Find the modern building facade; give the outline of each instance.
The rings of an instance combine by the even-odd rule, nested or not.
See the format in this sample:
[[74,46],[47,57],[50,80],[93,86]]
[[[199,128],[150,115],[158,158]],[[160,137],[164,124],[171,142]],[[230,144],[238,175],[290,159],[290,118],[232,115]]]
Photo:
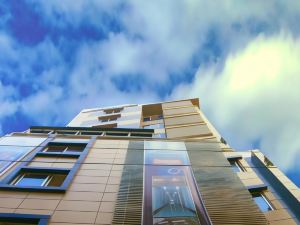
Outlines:
[[0,224],[34,224],[67,225],[71,224],[84,225],[92,224],[105,225],[111,224],[144,225],[207,225],[260,224],[285,225],[300,224],[300,190],[266,157],[258,150],[239,152],[231,148],[206,118],[200,108],[199,99],[187,99],[175,101],[138,105],[124,105],[106,108],[84,109],[66,127],[36,126],[25,131],[8,134],[0,139]]

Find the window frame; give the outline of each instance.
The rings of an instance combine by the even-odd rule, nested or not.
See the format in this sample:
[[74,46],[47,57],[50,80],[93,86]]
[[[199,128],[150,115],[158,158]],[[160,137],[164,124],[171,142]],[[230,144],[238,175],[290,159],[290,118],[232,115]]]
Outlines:
[[147,116],[143,117],[143,122],[147,122],[151,121],[162,120],[164,118],[162,114],[159,114],[155,115]]
[[125,108],[120,107],[122,108],[114,108],[108,109],[104,109],[103,112],[108,115],[110,114],[114,114],[122,112],[124,109]]
[[[275,209],[275,208],[265,195],[263,191],[250,191],[253,201],[254,201],[262,212],[265,213],[270,211],[274,211]],[[268,205],[271,210],[266,211],[262,211],[258,204],[256,203],[254,199],[256,197],[262,197],[262,198],[267,205]],[[256,195],[258,196],[255,196]]]
[[[65,142],[66,143],[54,142],[49,142],[47,146],[46,145],[42,152],[40,153],[49,154],[58,154],[62,155],[67,153],[69,154],[78,153],[82,153],[84,150],[86,146],[86,144],[84,147],[84,144],[73,143],[69,143]],[[51,146],[58,147],[64,147],[64,150],[62,151],[56,151],[58,152],[52,151],[49,152],[47,151],[49,147],[53,147]],[[67,150],[72,149],[72,146],[77,147],[82,147],[82,151],[69,151]]]
[[38,225],[47,225],[49,221],[50,217],[50,215],[34,214],[28,214],[10,213],[0,213],[0,222],[6,222],[17,223],[22,222],[26,224],[27,223],[35,223]]
[[236,157],[234,158],[228,158],[228,160],[230,164],[231,168],[233,166],[232,163],[236,164],[235,165],[239,170],[239,172],[247,172],[246,168],[244,167],[240,161],[242,158],[243,157]]
[[[26,175],[31,174],[35,174],[33,173],[29,173],[23,172],[25,173],[20,174],[17,176],[16,177],[12,182],[13,185],[15,186],[19,186],[18,184]],[[51,181],[52,177],[52,175],[46,174],[47,177],[44,180],[40,186],[43,187],[45,187],[47,183],[48,184]],[[38,174],[40,173],[35,173]]]
[[[65,192],[70,184],[79,168],[81,163],[87,155],[89,150],[96,139],[96,137],[92,136],[87,143],[81,143],[86,145],[85,146],[82,152],[66,153],[51,153],[43,152],[46,146],[54,140],[54,136],[45,140],[42,144],[30,153],[29,158],[27,159],[19,165],[9,174],[0,182],[0,190],[26,191],[49,192]],[[62,174],[67,174],[63,182],[60,187],[38,186],[18,186],[11,184],[20,174],[24,172],[29,172],[37,173]],[[76,157],[77,160],[72,168],[64,168],[42,167],[33,167],[29,166],[30,162],[36,157],[41,155],[46,155],[51,156],[58,155],[64,157]],[[69,145],[73,143],[67,142],[62,142]],[[75,145],[79,143],[74,143]]]

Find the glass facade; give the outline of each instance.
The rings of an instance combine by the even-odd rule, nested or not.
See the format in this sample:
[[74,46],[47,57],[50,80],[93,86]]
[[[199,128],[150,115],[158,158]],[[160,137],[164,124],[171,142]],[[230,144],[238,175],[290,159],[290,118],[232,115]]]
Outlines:
[[37,146],[41,143],[47,139],[45,138],[23,137],[16,137],[8,136],[0,139],[0,159],[6,159],[2,161],[0,161],[0,175],[3,173],[12,165],[17,161],[21,160],[24,157],[30,152]]
[[145,141],[145,155],[144,159],[145,169],[144,185],[145,189],[144,198],[144,225],[176,224],[183,225],[193,225],[206,224],[203,219],[203,209],[194,180],[190,163],[184,142],[171,142],[149,141]]

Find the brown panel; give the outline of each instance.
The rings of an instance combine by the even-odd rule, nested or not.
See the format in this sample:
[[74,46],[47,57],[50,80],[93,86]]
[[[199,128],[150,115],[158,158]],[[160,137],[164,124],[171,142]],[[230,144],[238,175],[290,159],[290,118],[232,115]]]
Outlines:
[[266,218],[254,202],[248,190],[243,185],[235,173],[232,172],[230,165],[217,144],[210,143],[210,146],[205,143],[186,143],[187,148],[193,171],[196,182],[208,213],[211,220],[214,225],[224,225],[241,224],[246,225],[263,224],[267,224]]
[[164,120],[165,124],[166,127],[171,126],[182,125],[186,124],[199,123],[203,122],[202,117],[201,119],[200,115],[191,115],[189,116],[184,116],[169,118],[167,118]]
[[163,110],[167,108],[179,107],[192,106],[193,106],[192,102],[188,100],[184,101],[180,101],[172,102],[164,103],[162,104],[162,108]]
[[159,102],[159,104],[155,104],[143,105],[142,108],[142,113],[143,117],[154,115],[158,115],[162,114],[162,106]]
[[206,125],[192,125],[194,126],[189,126],[174,128],[168,128],[166,129],[167,137],[170,138],[182,138],[186,137],[205,136],[211,136],[213,135]]
[[167,109],[163,110],[163,113],[164,117],[179,115],[186,114],[197,113],[196,109],[193,105],[192,107],[177,108],[171,109]]

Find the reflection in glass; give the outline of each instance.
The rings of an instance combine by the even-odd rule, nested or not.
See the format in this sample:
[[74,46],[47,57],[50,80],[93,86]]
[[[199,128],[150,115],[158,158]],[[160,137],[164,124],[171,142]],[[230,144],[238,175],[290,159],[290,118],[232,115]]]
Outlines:
[[34,147],[39,145],[40,144],[44,141],[46,140],[46,138],[36,137],[28,137],[10,136],[6,136],[0,139],[0,145],[2,146],[6,145],[17,146],[26,146],[30,147],[34,146]]
[[254,200],[262,212],[267,212],[273,210],[272,206],[271,205],[264,196],[260,193],[252,193],[253,200]]
[[151,129],[159,129],[164,128],[164,124],[162,123],[158,123],[156,124],[146,125],[142,128]]
[[145,152],[145,162],[146,164],[159,165],[190,165],[190,164],[187,153],[186,151],[178,151],[158,150],[148,150],[146,151]]
[[34,149],[34,147],[30,147],[12,146],[1,146],[2,143],[0,141],[0,174],[3,173],[9,169],[7,168],[9,168],[19,160],[20,160],[24,157],[30,152]]
[[20,186],[41,186],[45,185],[45,184],[49,178],[50,177],[46,174],[25,174],[17,181],[15,185]]
[[191,193],[187,184],[184,176],[154,176],[152,179],[152,197],[153,217],[159,217],[157,218],[166,217],[190,217],[196,216],[196,211],[195,206],[192,199]]
[[229,161],[231,166],[231,167],[234,172],[240,172],[241,170],[238,164],[235,160],[231,160]]
[[145,141],[145,149],[151,149],[156,150],[154,149],[161,150],[186,150],[186,147],[184,142],[176,142],[158,141]]

